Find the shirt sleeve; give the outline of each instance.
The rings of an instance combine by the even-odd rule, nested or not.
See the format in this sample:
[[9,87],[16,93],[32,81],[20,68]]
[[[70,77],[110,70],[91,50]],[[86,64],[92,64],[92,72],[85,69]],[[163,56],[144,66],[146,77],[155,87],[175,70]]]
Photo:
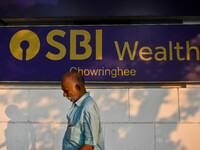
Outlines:
[[98,115],[97,111],[96,111],[94,106],[88,110],[85,110],[85,113],[83,121],[84,131],[85,140],[85,144],[92,145],[96,145],[97,143],[99,131],[99,120],[100,122]]

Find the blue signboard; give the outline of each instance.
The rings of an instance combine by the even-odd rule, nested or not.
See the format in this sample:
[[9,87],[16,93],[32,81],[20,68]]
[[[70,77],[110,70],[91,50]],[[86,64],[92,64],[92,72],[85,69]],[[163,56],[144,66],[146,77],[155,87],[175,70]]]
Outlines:
[[78,72],[84,75],[86,81],[102,81],[125,82],[177,82],[200,81],[200,25],[129,25],[127,26],[42,26],[20,27],[0,27],[0,48],[1,52],[0,59],[0,81],[60,81],[64,73],[70,71]]
[[196,0],[181,0],[183,1],[177,0],[155,0],[151,1],[145,0],[103,0],[99,1],[91,0],[83,0],[85,1],[79,0],[0,0],[0,18],[49,18],[54,17],[52,18],[63,17],[97,17],[101,16],[106,17],[120,16],[125,17],[130,16],[128,17],[137,16],[177,16],[200,16],[199,6],[199,2]]

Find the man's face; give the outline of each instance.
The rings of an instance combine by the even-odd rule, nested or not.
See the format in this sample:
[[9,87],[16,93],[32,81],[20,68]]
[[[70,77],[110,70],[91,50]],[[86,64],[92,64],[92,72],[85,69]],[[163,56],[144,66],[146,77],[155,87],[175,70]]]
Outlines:
[[66,77],[62,80],[62,84],[63,96],[68,98],[71,102],[76,102],[74,101],[78,100],[79,96],[79,91],[76,89],[76,85],[74,81],[73,83],[73,81],[68,78],[70,77]]

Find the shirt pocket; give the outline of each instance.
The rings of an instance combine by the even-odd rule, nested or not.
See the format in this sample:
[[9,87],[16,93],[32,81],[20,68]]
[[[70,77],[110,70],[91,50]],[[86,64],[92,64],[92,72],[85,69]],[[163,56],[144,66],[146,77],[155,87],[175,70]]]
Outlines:
[[81,135],[81,131],[79,127],[72,126],[74,127],[68,127],[67,138],[69,141],[72,141],[78,144],[83,144],[82,140],[84,140],[80,137],[83,137]]

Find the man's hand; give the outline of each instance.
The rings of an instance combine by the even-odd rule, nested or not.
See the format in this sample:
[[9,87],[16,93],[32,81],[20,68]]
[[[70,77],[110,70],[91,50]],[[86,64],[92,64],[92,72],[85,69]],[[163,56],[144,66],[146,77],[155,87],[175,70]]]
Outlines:
[[93,150],[93,145],[89,145],[83,144],[85,145],[81,146],[79,150]]

